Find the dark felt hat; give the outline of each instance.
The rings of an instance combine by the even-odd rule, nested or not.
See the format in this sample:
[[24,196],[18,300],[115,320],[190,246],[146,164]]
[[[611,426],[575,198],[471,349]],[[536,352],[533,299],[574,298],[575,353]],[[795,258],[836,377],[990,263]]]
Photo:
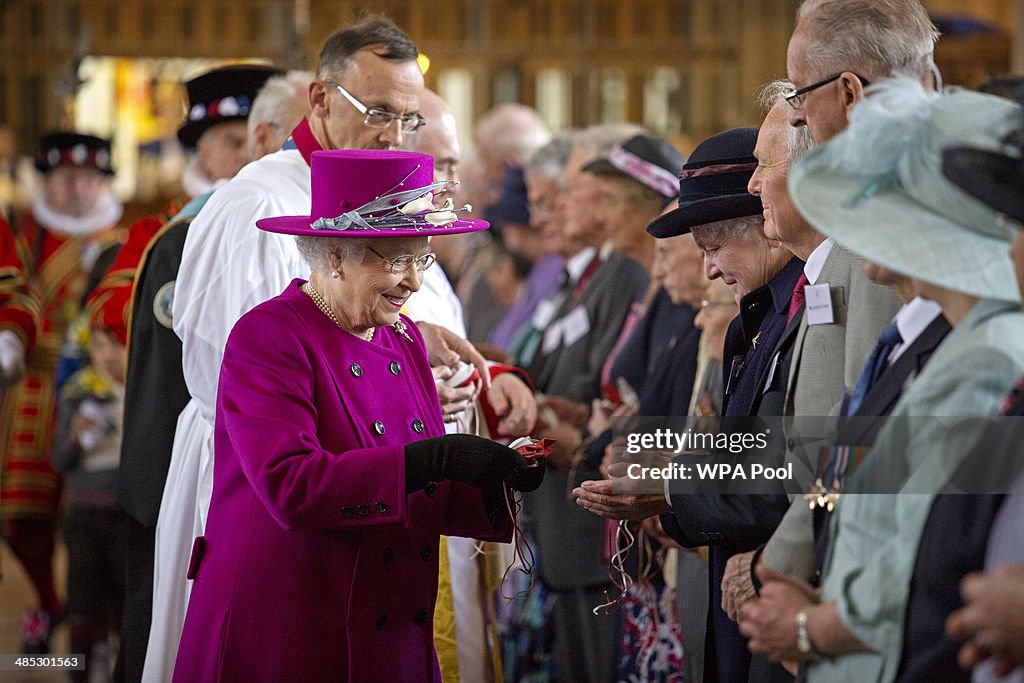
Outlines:
[[283,72],[273,67],[258,65],[233,65],[211,70],[185,83],[189,101],[186,121],[177,134],[180,142],[187,147],[194,147],[204,132],[214,125],[234,121],[243,121],[247,119],[256,96],[268,79]]
[[712,136],[697,146],[679,173],[679,207],[653,221],[646,230],[655,237],[664,238],[688,233],[693,226],[748,216],[760,215],[763,209],[760,198],[748,194],[747,185],[757,165],[756,159],[753,155],[758,128],[736,128]]
[[40,152],[34,163],[40,172],[46,173],[60,166],[67,166],[95,169],[107,175],[113,175],[114,171],[111,162],[111,144],[109,140],[90,135],[68,132],[59,132],[44,135],[40,141]]

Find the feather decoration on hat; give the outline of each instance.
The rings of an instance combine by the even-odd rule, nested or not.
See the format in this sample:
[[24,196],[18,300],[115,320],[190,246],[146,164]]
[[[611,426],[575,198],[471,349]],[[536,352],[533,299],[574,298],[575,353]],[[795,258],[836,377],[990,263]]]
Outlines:
[[456,211],[470,211],[472,207],[468,205],[455,209],[449,197],[444,206],[437,208],[433,203],[434,192],[447,190],[457,182],[446,180],[437,182],[425,187],[386,193],[355,209],[335,217],[322,217],[310,224],[313,229],[345,230],[350,229],[380,230],[416,227],[441,226],[449,224],[457,220]]
[[853,108],[848,127],[827,144],[835,150],[830,155],[829,169],[849,176],[865,178],[865,185],[847,203],[851,206],[899,183],[901,166],[912,151],[921,146],[933,105],[942,97],[939,93],[928,91],[917,81],[906,77],[895,77],[869,86],[866,97]]

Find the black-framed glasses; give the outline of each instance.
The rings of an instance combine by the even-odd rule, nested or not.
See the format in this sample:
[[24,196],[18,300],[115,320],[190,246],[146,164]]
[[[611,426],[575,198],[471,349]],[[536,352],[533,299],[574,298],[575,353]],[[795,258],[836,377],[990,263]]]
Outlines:
[[398,274],[406,272],[410,266],[415,265],[416,272],[423,272],[429,268],[436,260],[436,255],[431,252],[418,257],[409,254],[390,259],[384,256],[367,244],[366,248],[383,261],[388,266],[389,270],[392,274]]
[[347,91],[344,87],[331,79],[323,79],[325,83],[334,87],[364,116],[363,122],[367,127],[381,129],[388,128],[396,119],[401,122],[401,130],[405,133],[416,133],[427,121],[418,113],[399,115],[384,110],[368,108]]
[[805,94],[829,84],[839,79],[843,73],[853,73],[861,82],[864,87],[870,86],[869,80],[853,72],[849,72],[844,70],[817,82],[798,89],[788,88],[783,93],[783,97],[791,107],[798,110],[803,107],[803,103],[802,99]]

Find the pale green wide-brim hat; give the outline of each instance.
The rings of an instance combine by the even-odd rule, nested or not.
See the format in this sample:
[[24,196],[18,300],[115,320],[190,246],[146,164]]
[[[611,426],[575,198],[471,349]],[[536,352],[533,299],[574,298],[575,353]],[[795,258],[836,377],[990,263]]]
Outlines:
[[995,211],[958,187],[942,174],[942,151],[951,146],[964,146],[1007,153],[1009,147],[1002,142],[1019,122],[1019,106],[1008,100],[967,90],[951,90],[942,94],[926,92],[919,84],[906,78],[880,82],[854,110],[846,130],[793,165],[788,180],[790,194],[797,208],[818,231],[874,264],[948,289],[983,298],[1020,302],[1020,294],[1008,251],[1009,237],[997,223]]

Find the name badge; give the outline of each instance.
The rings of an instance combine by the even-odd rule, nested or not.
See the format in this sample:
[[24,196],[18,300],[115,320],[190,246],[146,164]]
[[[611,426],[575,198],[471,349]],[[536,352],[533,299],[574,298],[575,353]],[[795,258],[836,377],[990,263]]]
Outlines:
[[556,297],[543,300],[536,307],[532,322],[533,326],[540,330],[545,330],[557,314],[561,301]]
[[551,353],[560,346],[563,338],[562,319],[549,324],[544,331],[544,334],[541,346],[541,350],[543,354],[547,355]]
[[562,319],[562,325],[564,346],[571,346],[584,336],[590,331],[590,326],[588,313],[584,307],[578,306]]
[[806,312],[808,325],[832,324],[834,320],[832,305],[830,284],[805,285],[805,292]]

